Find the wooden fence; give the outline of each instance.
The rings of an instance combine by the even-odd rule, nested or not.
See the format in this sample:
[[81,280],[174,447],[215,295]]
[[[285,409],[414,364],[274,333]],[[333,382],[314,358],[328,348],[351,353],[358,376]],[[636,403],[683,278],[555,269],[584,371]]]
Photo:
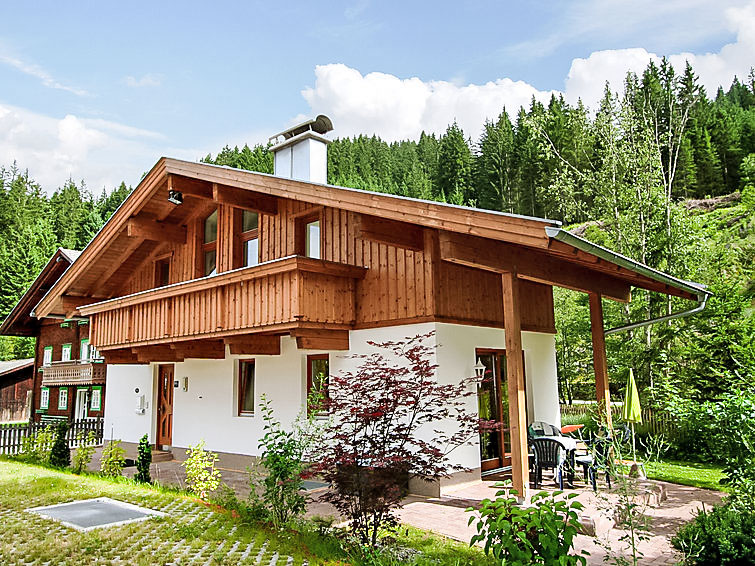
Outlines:
[[[641,410],[643,425],[638,425],[638,429],[651,434],[663,434],[667,436],[672,436],[678,433],[679,429],[675,419],[670,413],[645,408]],[[560,404],[561,416],[587,416],[595,412],[596,404],[578,404],[572,405]],[[620,419],[624,408],[620,405],[612,405],[611,408],[613,419]]]
[[0,402],[0,423],[7,422],[28,420],[30,415],[30,396],[29,395],[26,400],[13,399]]
[[[38,433],[49,427],[52,431],[56,425],[53,423],[26,422],[22,423],[0,424],[0,454],[9,455],[15,455],[22,451],[25,439]],[[78,447],[80,438],[85,438],[93,431],[95,435],[95,444],[101,444],[103,439],[103,418],[77,420],[72,422],[66,436],[70,448]]]

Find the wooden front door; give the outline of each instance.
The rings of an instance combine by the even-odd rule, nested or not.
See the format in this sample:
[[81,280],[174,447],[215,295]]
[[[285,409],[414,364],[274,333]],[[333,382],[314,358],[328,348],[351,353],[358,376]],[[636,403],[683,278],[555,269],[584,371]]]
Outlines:
[[478,385],[478,414],[481,419],[498,422],[501,426],[498,430],[480,433],[481,472],[499,469],[511,465],[511,449],[509,419],[509,412],[508,391],[505,371],[506,367],[505,351],[485,350],[479,350],[475,353],[480,362],[486,367],[482,378]]
[[172,423],[174,380],[174,365],[158,365],[158,386],[157,409],[157,448],[161,450],[164,446],[172,446]]

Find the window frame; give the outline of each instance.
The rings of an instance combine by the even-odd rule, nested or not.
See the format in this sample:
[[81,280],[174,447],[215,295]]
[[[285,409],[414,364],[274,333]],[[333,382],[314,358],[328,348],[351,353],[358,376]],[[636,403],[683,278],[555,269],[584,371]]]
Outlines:
[[[241,417],[250,417],[255,415],[256,409],[256,360],[253,358],[249,359],[241,359],[237,360],[237,388],[236,386],[237,399],[236,416]],[[245,383],[242,368],[242,364],[249,364],[253,367],[252,376],[252,411],[247,411],[243,410],[244,400],[244,388]]]
[[[102,411],[102,386],[93,386],[91,390],[89,408],[90,411]],[[97,403],[95,406],[95,397],[97,399]],[[98,394],[95,396],[95,392]]]
[[[252,267],[260,264],[259,232],[260,234],[260,213],[256,211],[245,209],[240,210],[239,223],[239,245],[241,254],[241,258],[239,267]],[[244,249],[246,243],[251,240],[256,240],[258,245],[256,263],[252,264],[247,264],[247,255]],[[243,231],[243,215],[246,211],[257,215],[257,227],[251,230]]]
[[[314,259],[323,259],[323,254],[324,248],[323,244],[324,236],[324,228],[323,211],[319,207],[318,209],[305,211],[295,218],[295,238],[296,242],[295,250],[296,254],[305,257],[310,257]],[[309,231],[308,226],[315,222],[319,223],[319,253],[317,257],[313,256],[307,254],[307,248]]]
[[[320,354],[311,354],[306,356],[307,372],[307,380],[306,395],[307,413],[326,414],[330,414],[330,356],[327,352]],[[325,379],[325,391],[322,402],[323,407],[312,407],[310,404],[310,394],[313,389],[313,361],[325,360],[327,363],[327,375]]]
[[40,387],[40,410],[48,410],[49,408],[50,395],[50,391],[48,387]]
[[[199,262],[201,277],[210,277],[218,274],[218,242],[220,230],[220,209],[217,207],[206,215],[201,218],[200,223],[199,238],[200,260]],[[217,219],[215,240],[209,242],[205,242],[206,221],[215,213]],[[211,252],[215,252],[215,264],[214,273],[206,273],[206,255]]]
[[[153,283],[154,288],[164,287],[165,286],[170,285],[171,279],[171,253],[155,258],[154,263],[154,279]],[[161,267],[167,266],[167,283],[163,284],[161,276]]]
[[[61,351],[61,362],[67,362],[72,361],[72,343],[64,343],[66,344],[62,344]],[[66,350],[68,353],[68,359],[64,359],[66,358]]]
[[[53,346],[45,346],[43,349],[43,355],[42,366],[47,367],[51,365],[53,360]],[[47,354],[49,351],[49,359],[47,359]]]
[[[68,410],[68,393],[69,395],[68,387],[60,387],[58,391],[58,401],[57,406],[58,410]],[[65,395],[63,394],[65,391]]]
[[[89,338],[84,338],[80,340],[79,360],[84,361],[91,361],[91,353],[90,342]],[[86,351],[87,355],[85,358],[83,354],[85,345],[86,345]]]

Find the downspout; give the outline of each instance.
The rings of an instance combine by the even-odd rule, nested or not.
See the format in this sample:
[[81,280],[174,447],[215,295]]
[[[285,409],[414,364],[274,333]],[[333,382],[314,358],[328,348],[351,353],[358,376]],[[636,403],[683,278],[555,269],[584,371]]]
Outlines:
[[704,310],[706,305],[709,294],[705,293],[705,294],[698,295],[698,304],[694,308],[663,316],[636,322],[616,327],[605,331],[604,334],[608,335],[645,326],[678,318],[682,318],[696,314]]

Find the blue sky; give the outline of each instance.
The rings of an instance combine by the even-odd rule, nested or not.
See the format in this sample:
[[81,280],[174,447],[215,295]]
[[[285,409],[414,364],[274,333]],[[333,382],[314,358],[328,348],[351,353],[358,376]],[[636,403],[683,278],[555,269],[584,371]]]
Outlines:
[[359,0],[352,2],[132,2],[127,5],[102,2],[13,2],[0,5],[0,164],[8,166],[15,160],[50,192],[70,177],[84,180],[95,193],[122,180],[133,183],[163,154],[194,160],[227,144],[256,143],[305,116],[326,112],[335,121],[335,136],[374,132],[390,140],[416,136],[421,130],[442,132],[455,118],[473,139],[486,116],[493,118],[504,105],[513,110],[534,96],[546,99],[554,90],[593,105],[607,78],[618,88],[627,69],[641,70],[650,58],[668,54],[679,65],[689,58],[709,89],[737,74],[744,77],[755,61],[755,3],[743,0],[621,1],[614,0],[505,2],[379,2]]

